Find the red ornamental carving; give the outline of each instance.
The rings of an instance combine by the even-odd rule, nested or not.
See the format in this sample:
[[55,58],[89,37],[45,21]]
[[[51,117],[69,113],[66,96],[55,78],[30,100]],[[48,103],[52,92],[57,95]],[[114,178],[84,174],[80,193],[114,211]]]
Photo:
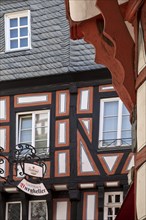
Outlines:
[[145,0],[131,0],[121,5],[118,4],[118,1],[112,0],[96,0],[96,5],[101,12],[101,14],[97,16],[90,19],[79,22],[75,22],[71,20],[70,15],[69,8],[69,4],[68,0],[66,0],[67,16],[70,22],[71,32],[71,39],[77,39],[84,38],[85,41],[93,45],[96,53],[95,62],[103,64],[109,69],[112,75],[112,83],[118,94],[126,106],[130,113],[132,113],[135,103],[135,85],[136,75],[134,69],[135,49],[135,45],[133,40],[125,24],[125,20],[133,21],[137,11],[144,1]]

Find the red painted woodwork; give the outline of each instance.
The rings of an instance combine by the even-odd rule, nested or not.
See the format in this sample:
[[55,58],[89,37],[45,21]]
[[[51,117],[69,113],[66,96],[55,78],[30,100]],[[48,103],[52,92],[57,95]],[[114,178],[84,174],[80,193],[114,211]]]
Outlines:
[[[146,51],[146,1],[143,5],[142,10],[141,8],[140,21],[142,26],[144,37],[145,49]],[[146,79],[146,66],[140,73],[137,78],[136,81],[136,90],[141,86]],[[137,55],[138,53],[138,41],[137,39],[136,43]],[[138,27],[138,24],[137,25]]]
[[132,159],[132,157],[135,155],[132,153],[130,153],[124,165],[122,170],[122,174],[127,173],[128,175],[129,170],[127,170],[128,167]]
[[[102,166],[107,174],[110,175],[114,175],[120,163],[123,156],[123,153],[113,153],[115,154],[111,153],[109,154],[99,154],[97,155],[102,165]],[[117,156],[117,158],[114,165],[113,166],[112,170],[109,170],[108,165],[104,159],[104,157],[111,157],[109,156],[113,157],[111,156]]]
[[70,18],[68,0],[66,5],[67,9],[67,16],[70,21],[71,29],[71,36],[73,39],[84,38],[85,41],[91,44],[95,47],[96,54],[95,61],[96,63],[100,63],[106,66],[110,71],[112,75],[112,79],[113,85],[117,92],[120,97],[126,106],[130,113],[132,113],[135,103],[135,84],[134,61],[134,43],[126,26],[119,6],[116,0],[111,0],[109,1],[105,0],[97,0],[97,6],[101,12],[101,16],[100,14],[101,19],[94,17],[85,21],[81,22],[73,22]]
[[132,22],[135,16],[135,15],[140,7],[144,1],[145,0],[129,0],[128,7],[127,7],[125,19],[130,22]]
[[141,165],[146,162],[146,146],[145,146],[140,150],[142,151],[139,151],[136,155],[136,160],[135,169],[137,170],[141,167],[139,166],[143,166]]
[[10,142],[10,126],[0,126],[0,129],[5,129],[6,133],[5,140],[6,146],[0,146],[0,147],[4,148],[4,152],[9,152]]
[[4,100],[6,103],[6,110],[5,115],[6,113],[6,119],[0,119],[0,123],[3,123],[11,121],[10,120],[10,97],[8,96],[2,96],[1,95],[0,100]]
[[136,90],[143,84],[146,79],[146,68],[144,68],[139,75],[136,80]]
[[[93,158],[86,144],[79,131],[77,131],[77,172],[78,176],[85,176],[100,175],[99,171]],[[89,171],[83,172],[81,170],[81,166],[80,166],[82,163],[81,158],[80,145],[80,141],[83,144],[84,148],[86,154],[93,169],[93,171]]]
[[136,219],[134,217],[134,189],[135,191],[134,186],[134,185],[133,183],[129,190],[125,199],[117,216],[115,220],[125,220],[130,219],[128,220],[132,220]]

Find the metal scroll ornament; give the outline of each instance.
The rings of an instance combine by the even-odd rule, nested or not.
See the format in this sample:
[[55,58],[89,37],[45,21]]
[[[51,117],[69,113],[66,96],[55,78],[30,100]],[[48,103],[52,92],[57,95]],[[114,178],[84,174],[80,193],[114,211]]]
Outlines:
[[4,150],[1,146],[0,148],[0,178],[1,178],[8,182],[8,177],[10,176],[6,176],[4,175],[5,173],[5,161],[7,160],[9,162],[8,158],[4,155]]
[[21,176],[25,175],[23,174],[29,175],[25,170],[26,165],[30,164],[29,169],[31,169],[35,168],[35,166],[41,167],[42,169],[42,173],[41,177],[45,177],[44,176],[46,172],[47,167],[45,163],[42,158],[38,156],[36,150],[32,145],[24,143],[23,143],[16,145],[15,156],[16,163],[17,165],[19,164],[21,168],[21,172],[20,170],[19,175]]

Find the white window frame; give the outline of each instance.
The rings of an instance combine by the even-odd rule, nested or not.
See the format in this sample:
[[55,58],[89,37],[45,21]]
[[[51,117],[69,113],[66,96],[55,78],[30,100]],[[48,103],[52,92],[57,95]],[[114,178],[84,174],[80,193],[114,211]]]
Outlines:
[[124,104],[123,103],[120,99],[121,98],[115,97],[117,98],[109,98],[101,99],[100,102],[100,121],[99,136],[99,143],[100,141],[99,147],[104,147],[103,144],[103,131],[104,119],[103,121],[104,117],[104,103],[109,102],[118,101],[118,122],[117,131],[117,135],[116,140],[117,138],[117,142],[114,146],[113,144],[114,147],[119,146],[121,145],[121,141],[120,140],[122,137],[122,108]]
[[6,202],[6,207],[5,220],[8,220],[8,205],[10,204],[14,204],[19,203],[20,205],[20,220],[22,220],[22,202],[18,201],[14,201],[16,202]]
[[48,220],[48,210],[47,201],[45,200],[33,200],[29,201],[29,209],[28,216],[28,220],[31,220],[31,203],[37,202],[35,203],[40,202],[45,202],[46,204],[46,220]]
[[[123,202],[123,192],[121,191],[117,192],[119,191],[115,192],[105,192],[104,197],[104,220],[108,220],[108,216],[109,218],[108,213],[108,208],[120,208]],[[108,196],[110,195],[114,195],[112,196],[120,195],[120,202],[110,203],[108,203]],[[116,215],[112,216],[113,220],[114,220],[116,216],[114,216]]]
[[[23,10],[25,11],[21,11],[5,14],[4,18],[5,20],[5,51],[7,52],[14,51],[18,51],[22,50],[31,49],[31,21],[30,10]],[[28,26],[27,24],[28,30],[28,46],[26,47],[20,47],[20,45],[18,45],[18,48],[12,48],[11,50],[10,45],[10,28],[9,24],[10,19],[24,17],[22,16],[27,16],[28,18]],[[20,37],[18,33],[18,42],[20,39]],[[18,30],[20,30],[20,26],[18,24]]]
[[[35,124],[35,115],[37,114],[44,113],[48,113],[48,128],[47,135],[48,133],[47,142],[47,147],[46,145],[47,151],[45,152],[49,154],[50,150],[50,109],[48,109],[46,110],[35,111],[25,112],[17,113],[16,116],[16,144],[17,144],[21,143],[19,142],[20,138],[19,125],[19,117],[23,115],[25,115],[27,118],[27,115],[32,115],[32,125]],[[34,128],[36,127],[32,127],[32,146],[35,147],[34,144],[35,146],[35,135]]]

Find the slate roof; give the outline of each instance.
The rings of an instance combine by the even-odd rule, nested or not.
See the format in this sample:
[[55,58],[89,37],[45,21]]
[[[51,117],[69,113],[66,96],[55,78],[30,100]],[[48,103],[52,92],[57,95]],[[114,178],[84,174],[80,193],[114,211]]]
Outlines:
[[[14,80],[19,79],[35,77],[39,77],[47,75],[62,74],[66,74],[70,72],[73,72],[91,70],[99,68],[102,68],[102,65],[98,65],[94,63],[94,50],[92,46],[86,43],[82,40],[76,41],[70,40],[69,26],[66,18],[65,5],[64,0],[0,0],[0,81]],[[24,50],[15,52],[5,52],[4,19],[4,14],[24,10],[28,9],[31,11],[31,41],[32,49],[28,50]]]

